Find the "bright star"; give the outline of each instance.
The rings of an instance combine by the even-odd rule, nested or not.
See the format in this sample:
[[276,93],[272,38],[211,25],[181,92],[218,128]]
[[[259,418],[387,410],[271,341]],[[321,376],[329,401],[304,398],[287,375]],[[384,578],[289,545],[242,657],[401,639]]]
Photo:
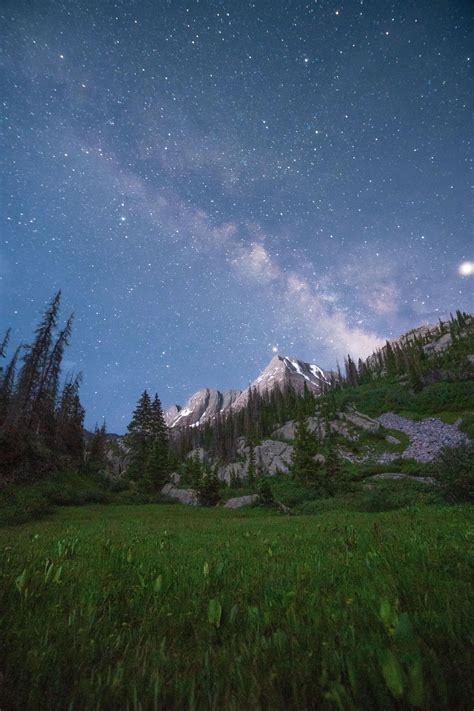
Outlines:
[[459,275],[464,276],[470,276],[474,275],[474,261],[465,261],[459,265],[458,270]]

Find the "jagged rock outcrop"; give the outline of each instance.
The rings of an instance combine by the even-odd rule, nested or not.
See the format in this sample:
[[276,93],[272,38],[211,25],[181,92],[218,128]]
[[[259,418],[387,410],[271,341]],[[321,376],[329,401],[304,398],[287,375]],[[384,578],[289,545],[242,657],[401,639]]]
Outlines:
[[[291,461],[291,457],[293,450],[292,446],[284,442],[272,440],[264,440],[262,443],[254,448],[256,464],[257,469],[265,474],[274,475],[278,472],[287,472]],[[234,479],[245,479],[248,475],[248,465],[249,447],[245,445],[245,441],[242,437],[239,443],[239,454],[242,458],[242,461],[232,462],[223,466],[219,470],[218,475],[221,480],[229,483]]]
[[175,405],[165,411],[164,416],[168,427],[185,426],[196,426],[203,423],[230,408],[240,394],[241,390],[227,390],[222,392],[218,390],[209,388],[203,388],[194,394],[187,402],[183,408]]
[[175,421],[179,414],[182,409],[180,405],[175,404],[167,408],[163,413],[166,425],[170,427],[174,421]]

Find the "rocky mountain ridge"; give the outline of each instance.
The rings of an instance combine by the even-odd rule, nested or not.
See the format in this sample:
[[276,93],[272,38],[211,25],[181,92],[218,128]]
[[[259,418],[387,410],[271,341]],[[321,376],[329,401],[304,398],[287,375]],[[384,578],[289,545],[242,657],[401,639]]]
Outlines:
[[247,405],[249,394],[249,389],[253,389],[260,394],[268,392],[277,387],[283,390],[291,386],[298,392],[303,392],[305,382],[307,387],[315,393],[319,394],[324,383],[329,382],[330,373],[324,370],[317,365],[285,356],[276,355],[254,381],[246,389],[221,391],[210,388],[203,388],[192,395],[183,407],[174,404],[164,412],[166,424],[171,428],[178,427],[195,427],[211,420],[219,414],[238,411]]

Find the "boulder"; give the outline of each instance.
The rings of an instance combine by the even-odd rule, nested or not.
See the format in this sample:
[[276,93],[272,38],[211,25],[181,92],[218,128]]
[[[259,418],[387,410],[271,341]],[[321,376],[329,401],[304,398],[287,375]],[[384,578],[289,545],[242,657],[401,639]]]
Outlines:
[[277,429],[272,433],[272,437],[275,437],[279,439],[294,440],[296,431],[296,423],[293,421],[289,421]]
[[343,419],[356,427],[369,431],[374,432],[379,430],[381,426],[379,422],[363,414],[356,411],[345,413],[340,413]]
[[234,509],[253,504],[257,502],[258,498],[258,494],[248,495],[239,497],[235,497],[230,499],[224,504],[224,508]]
[[236,450],[238,455],[243,456],[241,455],[246,455],[248,452],[248,447],[247,442],[245,437],[240,437],[237,439],[236,446]]
[[287,472],[291,461],[291,457],[293,450],[292,446],[281,441],[269,440],[264,440],[261,445],[255,446],[255,452],[257,464],[266,474],[275,475],[278,471]]
[[434,340],[423,346],[423,350],[428,353],[433,352],[437,353],[441,352],[445,350],[450,346],[452,342],[452,338],[450,333],[446,333],[439,337],[438,339]]
[[400,440],[395,437],[391,435],[387,435],[385,438],[385,442],[386,441],[390,444],[396,445],[400,444]]
[[191,489],[182,489],[176,488],[173,484],[169,483],[162,488],[161,493],[169,497],[178,500],[181,504],[191,505],[195,506],[199,504],[197,493]]
[[317,463],[323,465],[326,463],[326,457],[322,454],[318,453],[313,456],[313,460]]
[[172,484],[176,486],[179,485],[179,484],[181,480],[181,476],[179,473],[175,472],[173,472],[170,477],[170,480]]
[[319,436],[324,437],[325,433],[325,425],[324,420],[317,416],[313,417],[308,417],[306,421],[307,422],[308,430],[312,433],[319,437]]
[[[255,456],[257,467],[265,474],[274,475],[279,471],[287,473],[293,450],[292,446],[286,443],[275,440],[264,440],[261,445],[255,447]],[[218,475],[220,480],[230,483],[233,478],[241,480],[247,478],[248,472],[248,464],[247,460],[248,456],[249,448],[241,445],[240,450],[241,455],[246,457],[246,461],[232,462],[219,468]]]
[[233,479],[241,480],[247,477],[247,462],[233,462],[226,465],[220,467],[218,471],[218,478],[222,481],[226,481],[229,485]]

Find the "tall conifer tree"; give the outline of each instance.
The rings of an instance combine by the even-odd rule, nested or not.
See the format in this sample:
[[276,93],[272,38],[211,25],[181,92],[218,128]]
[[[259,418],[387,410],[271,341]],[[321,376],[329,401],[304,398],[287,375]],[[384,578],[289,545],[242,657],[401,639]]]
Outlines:
[[128,426],[128,433],[126,436],[126,441],[130,451],[130,464],[128,468],[128,472],[130,477],[137,480],[142,479],[145,475],[145,470],[151,451],[153,440],[153,417],[152,404],[148,392],[145,390],[142,394],[133,413],[131,421]]

